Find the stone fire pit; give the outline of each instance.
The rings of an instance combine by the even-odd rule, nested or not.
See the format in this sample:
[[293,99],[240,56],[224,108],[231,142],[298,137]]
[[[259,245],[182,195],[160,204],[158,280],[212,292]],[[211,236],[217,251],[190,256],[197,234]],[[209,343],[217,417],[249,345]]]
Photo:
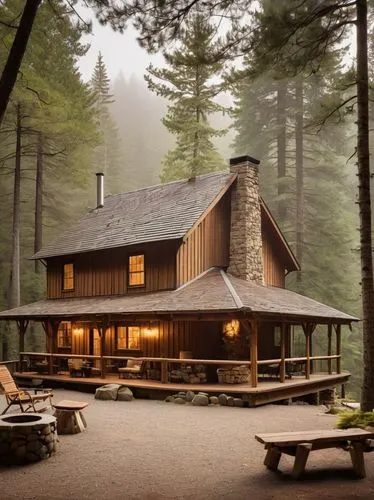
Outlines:
[[34,462],[48,458],[56,451],[57,436],[56,421],[55,417],[48,415],[42,415],[34,413],[6,415],[0,417],[0,464],[6,465],[19,464]]

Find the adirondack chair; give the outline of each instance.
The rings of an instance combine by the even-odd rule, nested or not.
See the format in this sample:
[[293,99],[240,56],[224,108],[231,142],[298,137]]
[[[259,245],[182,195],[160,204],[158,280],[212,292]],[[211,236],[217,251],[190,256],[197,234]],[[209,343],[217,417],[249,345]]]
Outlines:
[[51,401],[52,393],[41,388],[37,388],[33,389],[35,394],[18,387],[8,369],[5,365],[0,365],[0,384],[2,391],[6,398],[7,406],[1,415],[5,414],[12,405],[18,405],[22,413],[23,412],[27,412],[31,410],[37,413],[46,410],[46,407],[38,408],[35,405],[40,402],[49,401],[50,406],[52,406]]

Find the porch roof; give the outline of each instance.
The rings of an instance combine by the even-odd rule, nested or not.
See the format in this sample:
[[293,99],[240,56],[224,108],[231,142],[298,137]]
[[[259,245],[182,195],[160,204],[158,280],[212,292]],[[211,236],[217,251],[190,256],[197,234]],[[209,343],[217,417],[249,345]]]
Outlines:
[[222,270],[215,268],[202,274],[193,280],[175,290],[150,293],[146,294],[142,293],[112,297],[73,298],[44,300],[6,311],[0,312],[0,319],[29,319],[40,320],[50,318],[63,318],[96,317],[102,315],[129,316],[149,316],[171,314],[177,319],[178,315],[194,314],[203,315],[209,313],[219,313],[240,314],[292,318],[303,320],[311,319],[327,322],[349,323],[358,319],[314,300],[291,291],[274,287],[260,285],[240,279],[226,273]]

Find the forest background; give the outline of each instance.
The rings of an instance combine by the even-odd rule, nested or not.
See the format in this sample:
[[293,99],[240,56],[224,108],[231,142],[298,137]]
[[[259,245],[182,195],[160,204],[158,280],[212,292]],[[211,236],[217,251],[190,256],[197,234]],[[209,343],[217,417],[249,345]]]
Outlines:
[[[78,70],[80,58],[90,49],[83,42],[82,33],[65,13],[62,2],[54,0],[54,11],[44,4],[38,13],[21,71],[0,135],[0,235],[0,309],[37,300],[44,296],[45,276],[43,266],[35,264],[30,258],[36,249],[95,205],[95,172],[104,170],[106,181],[106,195],[160,183],[166,154],[176,146],[175,134],[162,124],[170,103],[161,91],[151,92],[142,77],[121,73],[109,81],[104,58],[99,54],[90,82],[84,81]],[[359,254],[358,215],[355,202],[357,182],[355,164],[354,109],[347,108],[323,124],[321,118],[334,102],[337,94],[344,93],[344,78],[351,68],[339,66],[332,54],[321,76],[306,75],[296,78],[267,73],[255,78],[244,70],[240,78],[233,79],[229,69],[224,67],[214,74],[214,85],[222,86],[214,99],[223,109],[214,109],[208,118],[212,129],[225,131],[212,138],[214,151],[224,159],[243,154],[249,154],[261,160],[260,172],[261,192],[300,262],[302,271],[288,277],[287,287],[360,317]],[[360,388],[362,348],[360,326],[355,326],[352,331],[345,331],[343,365],[352,372],[350,393],[357,397]],[[1,359],[13,359],[17,354],[16,331],[8,324],[1,326]],[[19,214],[20,249],[20,289],[14,287],[14,213]],[[33,324],[26,337],[26,350],[44,350],[44,334]],[[0,65],[5,62],[13,35],[11,28],[1,24]],[[21,0],[3,5],[0,11],[1,20],[12,19],[21,8]],[[302,354],[303,338],[294,337],[295,354]],[[314,346],[315,354],[326,352],[324,341]],[[256,60],[243,60],[243,68],[254,68]]]

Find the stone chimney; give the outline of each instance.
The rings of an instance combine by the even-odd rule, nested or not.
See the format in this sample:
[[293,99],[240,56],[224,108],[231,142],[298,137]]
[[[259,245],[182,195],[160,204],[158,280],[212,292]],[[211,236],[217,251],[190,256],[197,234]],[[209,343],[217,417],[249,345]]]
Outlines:
[[230,255],[229,267],[227,271],[236,277],[261,284],[265,283],[264,282],[261,225],[261,217],[258,168],[259,168],[259,161],[246,155],[239,157],[230,160],[230,171],[237,174],[237,180],[233,187],[231,205]]

